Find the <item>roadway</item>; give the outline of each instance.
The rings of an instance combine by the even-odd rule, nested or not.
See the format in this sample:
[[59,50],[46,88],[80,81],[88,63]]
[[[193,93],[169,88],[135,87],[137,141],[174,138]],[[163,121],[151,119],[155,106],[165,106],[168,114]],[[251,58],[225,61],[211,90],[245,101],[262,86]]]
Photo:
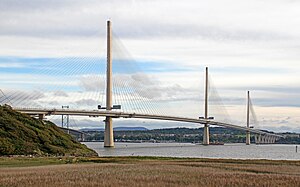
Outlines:
[[214,121],[210,120],[200,119],[181,117],[170,116],[158,115],[143,114],[133,113],[120,112],[116,111],[98,110],[77,110],[55,109],[47,109],[27,108],[14,108],[14,110],[31,115],[36,115],[41,114],[49,116],[50,115],[69,115],[78,116],[101,117],[105,117],[107,116],[115,118],[134,118],[145,119],[164,120],[171,121],[184,122],[202,124],[206,124],[219,126],[236,129],[240,130],[247,131],[257,134],[274,136],[279,137],[283,137],[283,136],[271,133],[268,133],[257,129],[249,128],[232,124]]

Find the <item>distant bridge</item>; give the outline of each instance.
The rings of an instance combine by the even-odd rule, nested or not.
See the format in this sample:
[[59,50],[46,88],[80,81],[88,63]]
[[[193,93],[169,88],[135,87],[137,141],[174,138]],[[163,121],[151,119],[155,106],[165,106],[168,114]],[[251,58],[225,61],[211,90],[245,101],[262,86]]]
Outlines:
[[83,142],[81,141],[85,141],[86,133],[81,131],[68,128],[60,127],[59,128],[66,133],[71,135],[72,136],[78,141]]

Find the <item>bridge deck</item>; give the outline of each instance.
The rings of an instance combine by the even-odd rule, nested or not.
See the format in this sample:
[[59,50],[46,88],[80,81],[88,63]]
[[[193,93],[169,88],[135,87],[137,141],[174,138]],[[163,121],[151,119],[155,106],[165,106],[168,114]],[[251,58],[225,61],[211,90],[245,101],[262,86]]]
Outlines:
[[17,111],[28,114],[33,115],[41,114],[48,115],[69,115],[82,116],[103,117],[108,116],[116,118],[136,118],[145,119],[164,120],[171,121],[186,122],[190,123],[207,124],[226,127],[240,130],[247,131],[257,134],[268,135],[272,136],[283,137],[283,136],[275,134],[269,133],[259,130],[240,126],[226,123],[208,120],[202,119],[188,118],[182,117],[168,116],[158,115],[140,114],[136,113],[116,112],[117,111],[95,110],[91,111],[87,110],[76,110],[54,109],[43,109],[13,108]]

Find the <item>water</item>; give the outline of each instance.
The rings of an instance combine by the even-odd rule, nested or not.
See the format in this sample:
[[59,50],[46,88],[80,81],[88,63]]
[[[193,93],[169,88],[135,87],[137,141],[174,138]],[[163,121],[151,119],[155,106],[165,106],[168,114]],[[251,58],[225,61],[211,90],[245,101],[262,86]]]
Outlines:
[[103,142],[85,142],[84,144],[90,148],[94,150],[101,156],[151,156],[174,157],[183,157],[206,158],[222,158],[245,159],[261,159],[284,160],[300,160],[300,145],[298,145],[298,153],[296,153],[296,145],[284,145],[280,144],[264,145],[255,145],[255,144],[246,146],[245,144],[236,144],[214,145],[208,146],[198,145],[187,143],[115,143],[115,148],[103,148]]

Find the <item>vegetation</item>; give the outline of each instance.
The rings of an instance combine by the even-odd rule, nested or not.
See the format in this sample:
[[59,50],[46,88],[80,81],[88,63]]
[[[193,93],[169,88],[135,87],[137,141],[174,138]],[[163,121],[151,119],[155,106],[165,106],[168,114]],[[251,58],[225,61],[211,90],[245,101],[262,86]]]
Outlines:
[[[171,142],[202,143],[203,135],[203,128],[168,128],[166,129],[140,130],[134,130],[130,131],[128,130],[118,131],[114,131],[114,137],[116,141],[139,141],[162,142]],[[213,142],[236,143],[245,143],[246,139],[245,131],[234,129],[219,127],[210,127],[210,141]],[[275,142],[277,143],[286,144],[300,144],[300,135],[295,133],[285,133],[282,135],[286,135],[286,138],[281,138]],[[104,131],[90,130],[91,131],[84,130],[89,135],[84,139],[87,141],[103,141],[104,137]],[[251,136],[251,142],[255,142],[254,133]]]
[[205,186],[299,186],[300,182],[300,161],[282,161],[260,160],[244,160],[222,159],[176,158],[152,157],[129,157],[79,158],[69,158],[51,158],[40,158],[36,159],[30,158],[6,158],[0,159],[0,167],[4,163],[15,159],[27,160],[27,164],[38,160],[43,164],[43,159],[46,164],[56,162],[57,164],[68,163],[80,163],[78,164],[70,164],[33,167],[4,167],[0,168],[0,186]]
[[[158,129],[138,131],[114,131],[114,138],[118,141],[146,141],[167,142],[186,142],[191,143],[193,142],[198,143],[202,142],[203,136],[203,128],[168,128],[166,129]],[[245,132],[240,130],[218,127],[211,127],[210,132],[211,136],[210,137],[211,142],[237,143],[245,143],[246,138],[245,137]],[[85,131],[90,135],[86,137],[86,141],[102,141],[104,138],[104,131]],[[254,137],[251,137],[252,141],[254,141]]]
[[1,168],[14,167],[29,167],[34,166],[53,165],[64,164],[68,163],[72,163],[72,161],[74,157],[67,157],[63,158],[59,157],[29,157],[19,156],[7,157],[3,156],[1,157],[0,158],[0,170]]
[[41,121],[33,118],[25,114],[22,114],[13,110],[8,106],[0,106],[0,155],[63,155],[86,156],[96,156],[97,154],[92,150],[83,145],[76,141],[69,135],[60,130],[56,125],[48,121]]

